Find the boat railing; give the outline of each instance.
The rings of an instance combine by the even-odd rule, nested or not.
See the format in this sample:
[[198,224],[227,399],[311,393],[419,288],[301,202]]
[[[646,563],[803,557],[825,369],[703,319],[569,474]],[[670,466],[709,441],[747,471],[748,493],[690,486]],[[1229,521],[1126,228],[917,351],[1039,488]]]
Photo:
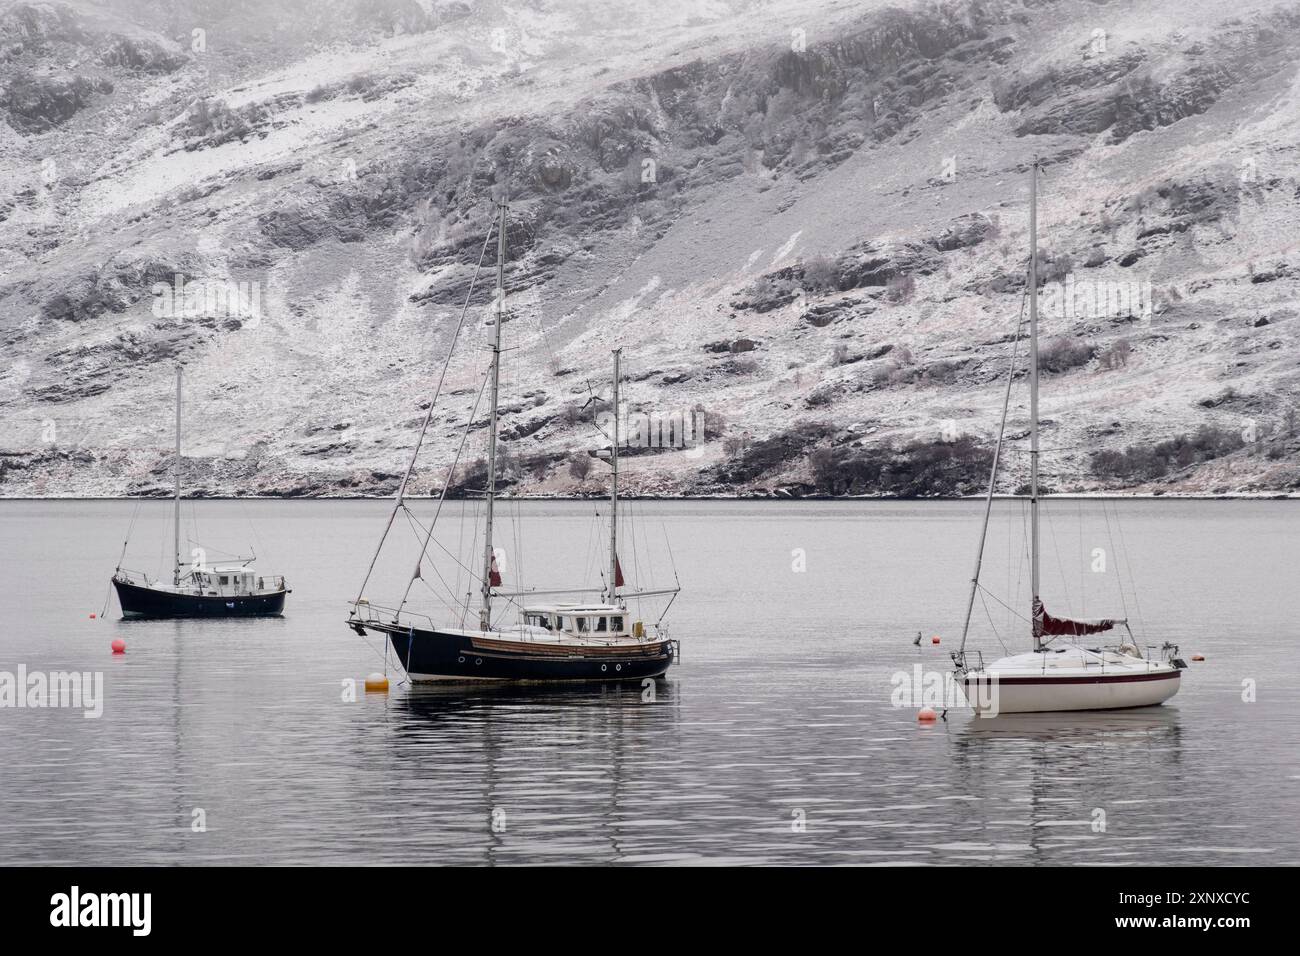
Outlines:
[[432,618],[427,615],[413,611],[372,604],[366,600],[352,605],[353,609],[353,619],[363,623],[391,625],[403,623],[403,618],[418,618],[427,623],[428,629],[433,630],[435,626]]
[[151,586],[152,580],[146,573],[129,569],[118,567],[115,572],[115,578],[129,584],[143,586]]

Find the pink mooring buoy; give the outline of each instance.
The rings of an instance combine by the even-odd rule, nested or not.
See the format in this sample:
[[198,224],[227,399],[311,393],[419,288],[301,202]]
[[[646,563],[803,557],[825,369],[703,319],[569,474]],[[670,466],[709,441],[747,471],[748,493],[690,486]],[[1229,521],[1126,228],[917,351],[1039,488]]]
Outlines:
[[937,645],[941,643],[941,639],[938,635],[934,635],[931,640],[933,645]]
[[111,647],[114,654],[123,654],[126,649],[126,643],[120,638],[116,638],[111,642]]

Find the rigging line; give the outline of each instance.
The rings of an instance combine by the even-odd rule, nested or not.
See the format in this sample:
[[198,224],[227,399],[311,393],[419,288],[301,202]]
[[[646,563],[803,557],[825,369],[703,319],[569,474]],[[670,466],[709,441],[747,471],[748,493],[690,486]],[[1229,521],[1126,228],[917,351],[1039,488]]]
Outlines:
[[[432,531],[437,519],[436,514],[433,522],[426,528],[412,512],[407,507],[408,520],[412,521],[421,531],[425,532],[424,549],[421,555],[421,559],[427,555],[427,548],[430,543],[434,544],[448,556],[457,566],[471,575],[471,577],[477,577],[476,572],[461,562],[458,555],[454,554],[444,545],[436,539],[432,539]],[[408,585],[408,592],[416,577],[414,574]],[[399,605],[398,612],[402,609]],[[405,604],[405,596],[402,603]],[[454,593],[452,598],[456,599]]]
[[678,575],[674,557],[671,546],[671,543],[667,534],[665,521],[661,520],[661,527],[663,531],[665,542],[669,557],[675,581],[678,586],[680,586],[680,579]]
[[116,567],[120,569],[125,557],[126,552],[135,527],[141,504],[143,499],[137,498],[133,510],[121,553]]
[[980,597],[982,606],[989,622],[995,638],[1005,654],[1011,654],[1007,646],[1003,641],[991,614],[985,595],[981,594]]
[[[422,546],[420,555],[417,559],[416,571],[418,571],[419,563],[427,552],[428,545],[446,499],[454,474],[473,426],[473,421],[491,376],[485,372],[483,382],[477,395],[459,445],[450,467],[442,488],[433,517],[428,528],[425,540]],[[415,575],[413,571],[412,577],[408,582],[402,601],[397,608],[399,615],[408,597]]]
[[[428,591],[442,603],[449,610],[454,613],[457,609],[457,605],[454,601],[449,603],[446,598],[431,585],[427,580],[422,577],[421,582]],[[439,574],[440,581],[445,585],[445,581],[442,580]]]
[[[445,588],[447,588],[452,601],[450,607],[454,610],[456,603],[455,593],[449,587],[434,562],[430,562],[430,566]],[[403,507],[403,511],[408,523],[408,526],[412,526],[412,531],[417,541],[420,541],[420,536],[413,525],[418,525],[418,521],[414,517],[409,508]],[[421,579],[432,591],[432,586],[427,581],[421,572]],[[438,597],[445,604],[446,602],[439,593]],[[421,525],[419,530],[424,531]]]
[[1013,352],[1008,370],[1004,401],[997,439],[994,449],[990,472],[983,519],[968,602],[963,625],[961,641],[955,662],[959,661],[964,650],[984,553],[1001,451],[1004,438],[1017,360],[1020,334],[1023,323],[1026,294],[1022,294],[1022,301],[1013,339]]
[[1068,579],[1066,575],[1061,557],[1060,549],[1051,515],[1051,509],[1045,507],[1043,511],[1052,539],[1053,548],[1058,566],[1058,571],[1061,577],[1063,595],[1066,607],[1070,608],[1072,604],[1068,592]]
[[1120,566],[1120,556],[1115,546],[1114,537],[1109,516],[1106,511],[1104,500],[1102,506],[1102,515],[1106,526],[1108,543],[1110,547],[1111,553],[1115,555],[1115,563],[1117,582],[1122,610],[1127,619],[1128,615],[1126,596],[1124,592],[1122,570]]
[[[1080,615],[1087,618],[1086,605],[1086,583],[1083,559],[1078,561],[1079,575]],[[1084,545],[1084,528],[1082,499],[1076,501],[1077,506],[1079,555],[1082,559]]]
[[[1133,590],[1134,606],[1139,625],[1144,635],[1143,640],[1147,639],[1147,631],[1144,618],[1141,611],[1136,580],[1132,573],[1132,565],[1124,539],[1122,524],[1119,517],[1117,503],[1111,503],[1114,509],[1115,526],[1120,538],[1120,549],[1116,551],[1112,542],[1112,550],[1116,552],[1117,560],[1117,574],[1122,606],[1127,617],[1127,604],[1123,591],[1123,577],[1127,576]],[[1122,551],[1123,563],[1127,569],[1127,573],[1121,576],[1119,562]]]
[[399,508],[403,502],[406,490],[445,380],[460,335],[464,325],[473,292],[496,224],[494,218],[488,231],[466,295],[466,299],[432,398],[401,484],[396,495],[393,507],[354,604],[354,611],[365,591]]
[[1119,537],[1128,579],[1133,592],[1134,606],[1139,623],[1144,635],[1143,639],[1146,640],[1147,629],[1140,605],[1140,598],[1135,575],[1133,574],[1131,556],[1124,537],[1123,526],[1118,509],[1118,503],[1113,501],[1112,506],[1114,512],[1115,524]]
[[106,614],[111,600],[112,590],[112,582],[111,578],[106,587],[106,595],[104,603],[98,618],[102,620]]
[[1032,624],[1032,621],[1014,610],[1011,606],[1004,602],[982,585],[979,585],[979,590],[1009,611],[1023,622]]

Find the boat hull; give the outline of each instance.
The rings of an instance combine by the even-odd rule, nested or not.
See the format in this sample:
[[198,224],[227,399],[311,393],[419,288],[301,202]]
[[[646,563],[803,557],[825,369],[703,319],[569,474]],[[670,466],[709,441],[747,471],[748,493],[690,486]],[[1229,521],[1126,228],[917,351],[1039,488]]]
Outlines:
[[243,596],[217,596],[177,593],[138,585],[114,579],[114,584],[124,617],[133,618],[199,618],[265,616],[280,616],[283,612],[286,590]]
[[967,674],[961,682],[967,701],[979,716],[995,716],[999,714],[1124,709],[1159,705],[1179,691],[1181,671],[1172,667],[1142,672],[1088,675],[1084,676]]
[[462,632],[410,628],[366,622],[366,628],[385,632],[399,661],[413,682],[471,682],[475,681],[578,682],[637,681],[664,676],[674,658],[673,643],[667,640],[617,646],[565,646],[496,639]]

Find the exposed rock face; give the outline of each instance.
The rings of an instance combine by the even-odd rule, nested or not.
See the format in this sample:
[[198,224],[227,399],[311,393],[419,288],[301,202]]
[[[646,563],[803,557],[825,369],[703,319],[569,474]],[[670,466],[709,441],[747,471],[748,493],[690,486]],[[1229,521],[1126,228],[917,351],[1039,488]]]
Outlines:
[[[1064,0],[978,0],[874,9],[805,0],[635,3],[631,0],[543,0],[530,4],[267,0],[250,6],[115,0],[90,8],[55,1],[13,4],[0,13],[0,173],[0,341],[14,360],[0,371],[0,458],[6,465],[0,493],[155,492],[165,484],[171,365],[186,363],[195,413],[194,484],[206,493],[381,494],[395,489],[453,335],[460,336],[413,488],[437,491],[470,416],[483,417],[482,375],[493,318],[495,200],[508,199],[502,485],[517,493],[592,494],[600,474],[570,464],[600,443],[610,346],[622,345],[632,412],[699,416],[704,437],[693,445],[628,449],[631,494],[960,494],[978,486],[1027,281],[1026,167],[1033,154],[1045,161],[1039,225],[1047,406],[1058,451],[1044,466],[1055,489],[1287,491],[1296,488],[1296,257],[1285,237],[1300,205],[1300,114],[1292,94],[1300,51],[1300,12],[1271,0],[1249,0],[1189,21],[1175,0],[1081,3]],[[239,290],[187,311],[158,310],[160,292],[190,284]],[[480,423],[451,482],[465,494],[482,484]],[[73,439],[40,437],[49,419]]]
[[95,93],[107,94],[113,91],[112,82],[106,79],[96,80],[82,75],[38,76],[27,73],[20,73],[10,79],[4,93],[4,106],[11,124],[21,132],[28,133],[45,131],[61,125],[90,103]]

